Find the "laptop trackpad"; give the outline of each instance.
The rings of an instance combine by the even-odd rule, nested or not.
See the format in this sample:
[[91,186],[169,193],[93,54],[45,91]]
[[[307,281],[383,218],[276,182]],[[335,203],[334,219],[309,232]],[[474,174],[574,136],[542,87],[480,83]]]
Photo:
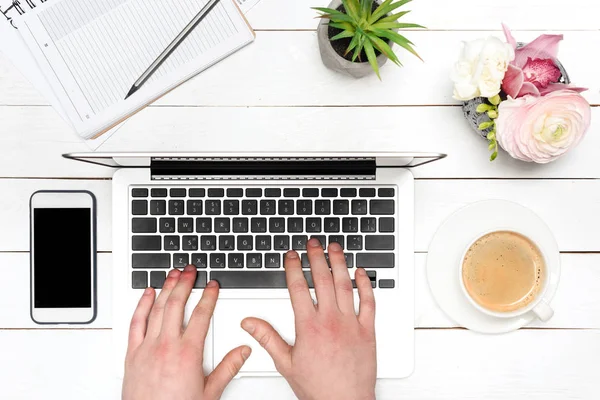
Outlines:
[[252,349],[252,354],[242,368],[241,373],[272,373],[276,372],[273,361],[266,351],[246,332],[240,326],[241,321],[247,317],[254,317],[261,318],[270,323],[288,343],[293,344],[295,335],[293,310],[289,299],[219,299],[216,307],[213,321],[214,327],[213,333],[214,347],[214,367],[218,364],[229,351],[241,345],[249,345]]

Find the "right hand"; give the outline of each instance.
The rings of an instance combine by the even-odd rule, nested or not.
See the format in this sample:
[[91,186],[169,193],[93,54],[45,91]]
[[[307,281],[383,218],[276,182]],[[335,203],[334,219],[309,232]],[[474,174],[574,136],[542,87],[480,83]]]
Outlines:
[[357,269],[355,277],[360,299],[359,315],[355,314],[352,285],[341,246],[337,243],[330,243],[328,251],[331,267],[330,271],[320,243],[316,238],[307,242],[307,250],[318,304],[314,305],[308,286],[303,274],[300,259],[295,251],[287,252],[284,263],[287,283],[295,316],[296,339],[294,347],[286,343],[270,324],[258,318],[247,318],[242,321],[242,328],[255,338],[272,358],[278,371],[287,380],[297,397],[302,400],[338,399],[351,400],[375,400],[376,366],[376,348],[374,323],[375,313],[375,302],[370,280],[364,269]]

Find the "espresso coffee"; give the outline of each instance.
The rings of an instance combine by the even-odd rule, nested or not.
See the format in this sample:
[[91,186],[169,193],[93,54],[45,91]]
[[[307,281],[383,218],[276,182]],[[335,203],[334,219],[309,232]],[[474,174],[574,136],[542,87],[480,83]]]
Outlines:
[[462,279],[468,295],[479,305],[493,312],[512,312],[525,307],[532,303],[543,288],[545,281],[546,269],[543,256],[537,246],[525,236],[511,231],[496,231],[482,236],[472,244],[465,254],[462,264]]

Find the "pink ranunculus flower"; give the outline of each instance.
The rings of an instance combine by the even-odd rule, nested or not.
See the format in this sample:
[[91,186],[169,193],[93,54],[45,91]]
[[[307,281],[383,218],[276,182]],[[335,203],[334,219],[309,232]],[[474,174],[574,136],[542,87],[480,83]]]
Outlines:
[[552,92],[542,97],[527,95],[516,99],[510,98],[499,105],[499,116],[496,120],[496,135],[499,145],[514,158],[528,162],[547,163],[561,156],[580,142],[589,128],[591,119],[591,110],[589,104],[579,93],[569,90],[562,90]]

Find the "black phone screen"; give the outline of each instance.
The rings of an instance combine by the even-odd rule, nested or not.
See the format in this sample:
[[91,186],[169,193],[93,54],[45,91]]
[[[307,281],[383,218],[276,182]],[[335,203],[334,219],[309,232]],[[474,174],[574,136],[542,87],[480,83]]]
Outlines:
[[34,238],[33,250],[34,264],[34,308],[90,308],[92,304],[92,276],[91,253],[92,249],[91,224],[91,208],[34,208],[33,224]]

